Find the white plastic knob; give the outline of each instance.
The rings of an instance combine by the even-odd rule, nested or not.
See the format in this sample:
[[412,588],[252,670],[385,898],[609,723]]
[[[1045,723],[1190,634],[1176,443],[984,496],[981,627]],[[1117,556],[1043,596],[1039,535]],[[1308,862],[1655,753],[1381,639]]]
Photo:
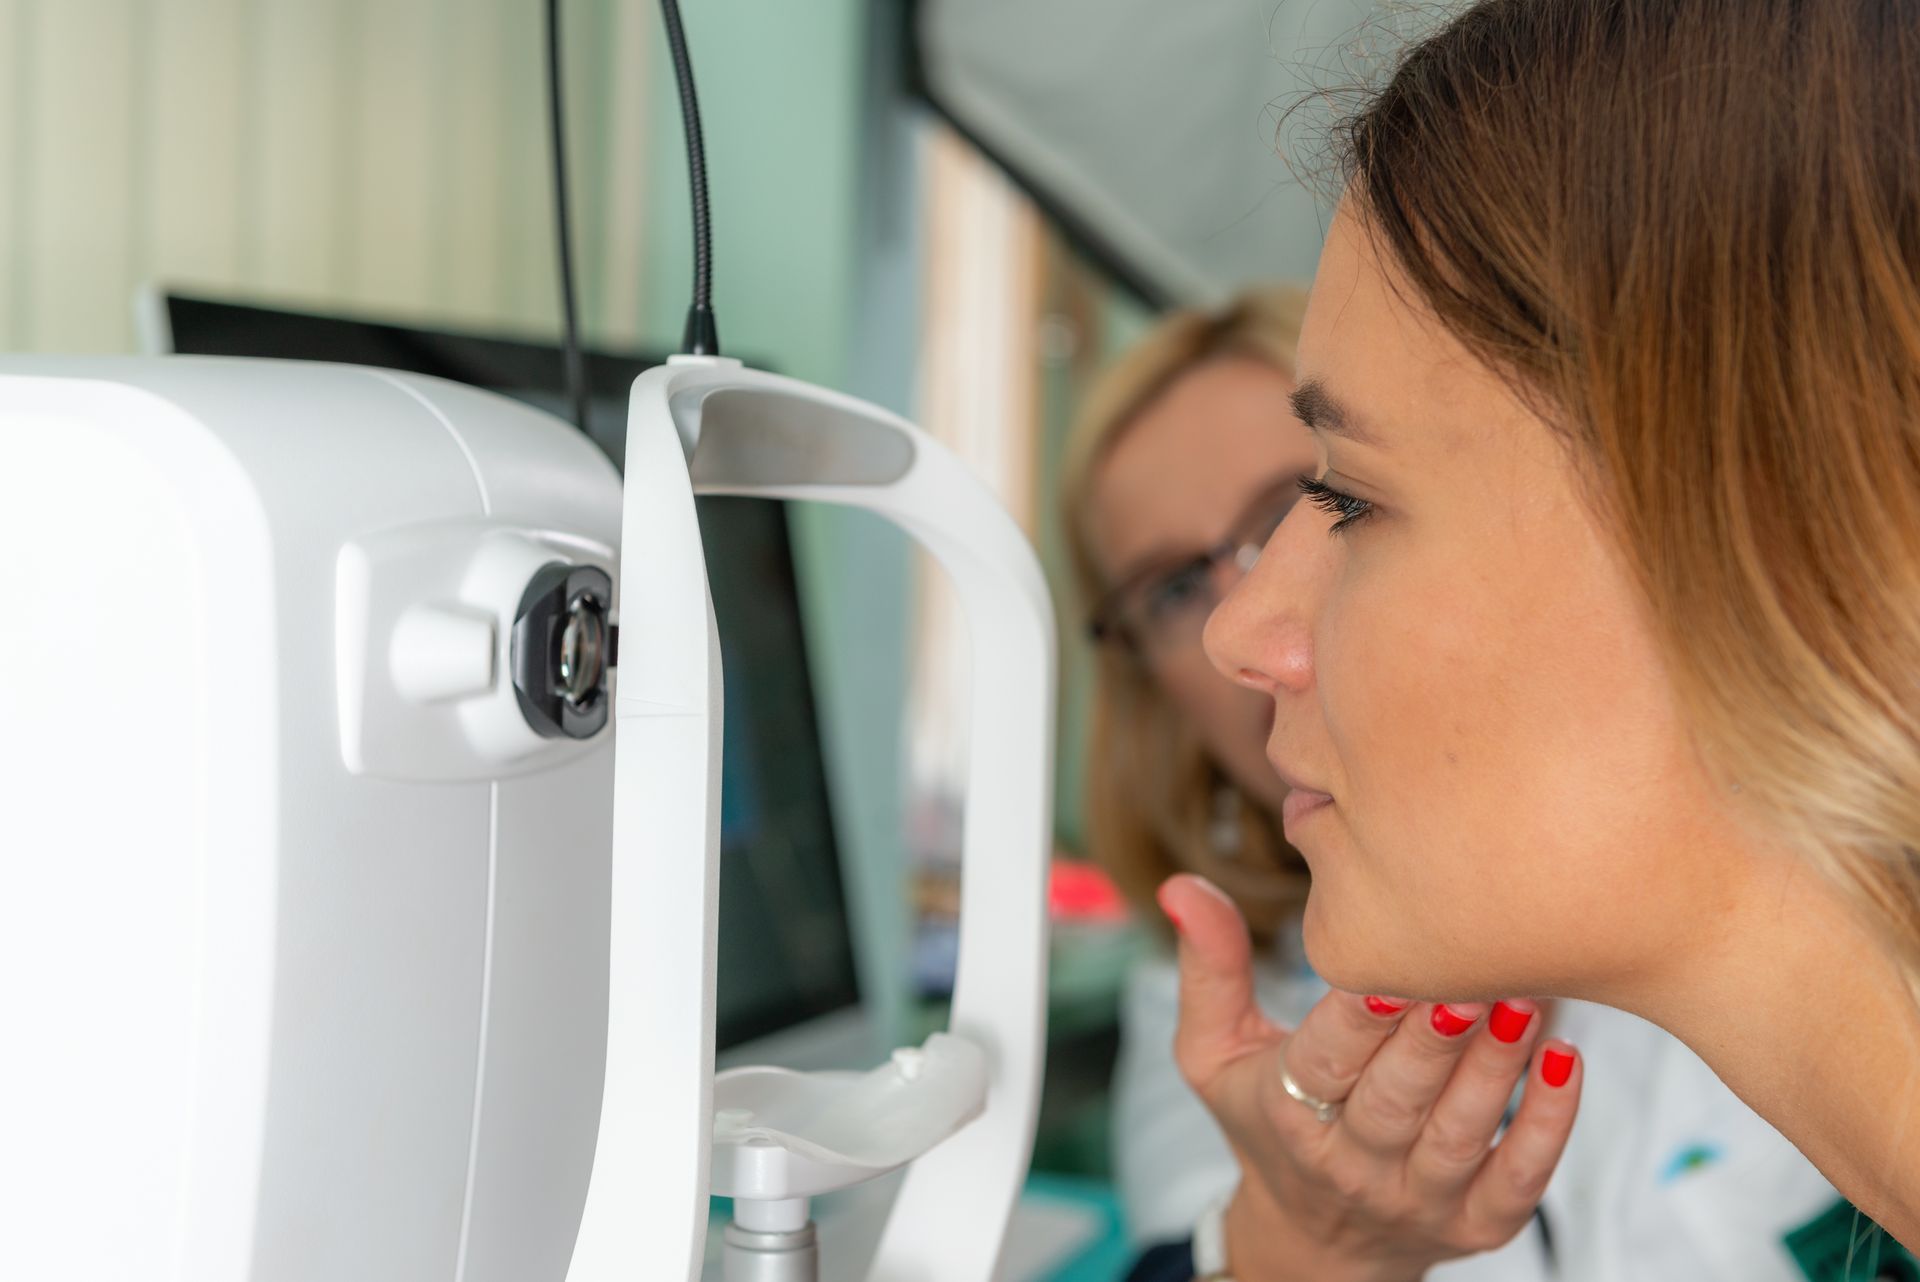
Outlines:
[[390,672],[397,691],[409,701],[425,704],[456,700],[490,692],[495,682],[496,630],[492,619],[484,615],[443,607],[413,607],[397,621],[389,649]]

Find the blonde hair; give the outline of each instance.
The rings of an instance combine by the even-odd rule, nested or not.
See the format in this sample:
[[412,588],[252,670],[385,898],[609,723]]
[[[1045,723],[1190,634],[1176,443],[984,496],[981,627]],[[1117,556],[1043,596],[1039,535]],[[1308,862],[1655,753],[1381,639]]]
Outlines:
[[1707,763],[1767,833],[1787,840],[1849,895],[1913,983],[1920,982],[1920,159],[1920,5],[1849,0],[1498,0],[1477,5],[1408,53],[1386,89],[1342,130],[1350,193],[1363,224],[1443,324],[1540,408],[1589,467],[1595,497],[1649,600],[1671,676]]
[[[1090,852],[1112,875],[1125,895],[1154,921],[1153,894],[1164,878],[1181,871],[1201,873],[1225,890],[1240,906],[1257,938],[1268,939],[1305,902],[1306,864],[1283,839],[1274,815],[1234,786],[1131,648],[1113,642],[1098,647],[1086,779]],[[1173,312],[1099,377],[1081,406],[1064,455],[1062,505],[1080,614],[1084,618],[1108,589],[1094,553],[1090,526],[1093,480],[1102,460],[1141,413],[1183,376],[1210,361],[1235,357],[1261,362],[1291,377],[1305,300],[1304,291],[1288,285],[1250,290],[1219,311]],[[1213,834],[1223,804],[1238,827],[1237,849],[1218,851]]]

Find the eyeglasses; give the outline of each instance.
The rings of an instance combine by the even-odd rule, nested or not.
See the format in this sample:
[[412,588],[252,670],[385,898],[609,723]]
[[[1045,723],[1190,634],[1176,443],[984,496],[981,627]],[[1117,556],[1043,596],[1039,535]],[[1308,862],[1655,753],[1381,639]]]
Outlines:
[[1147,567],[1111,589],[1093,613],[1087,629],[1095,642],[1121,640],[1144,654],[1157,656],[1199,644],[1209,616],[1235,585],[1253,568],[1265,546],[1299,497],[1298,482],[1291,478],[1264,495],[1222,541],[1174,564]]

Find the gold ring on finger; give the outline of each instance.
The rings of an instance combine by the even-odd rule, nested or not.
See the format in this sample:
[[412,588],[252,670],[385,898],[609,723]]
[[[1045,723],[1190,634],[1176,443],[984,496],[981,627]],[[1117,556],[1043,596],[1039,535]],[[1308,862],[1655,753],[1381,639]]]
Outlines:
[[1320,1123],[1329,1125],[1339,1116],[1341,1102],[1323,1100],[1307,1092],[1295,1081],[1286,1065],[1283,1051],[1281,1055],[1280,1072],[1280,1081],[1282,1088],[1291,1099],[1309,1108]]

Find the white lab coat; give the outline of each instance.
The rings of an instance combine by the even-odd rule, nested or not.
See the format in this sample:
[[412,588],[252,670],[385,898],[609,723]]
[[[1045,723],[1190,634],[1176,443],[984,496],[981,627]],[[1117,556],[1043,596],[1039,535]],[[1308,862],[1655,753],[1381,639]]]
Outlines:
[[[1551,1264],[1536,1220],[1502,1250],[1440,1266],[1429,1272],[1430,1282],[1805,1282],[1806,1275],[1785,1246],[1785,1235],[1835,1207],[1838,1194],[1779,1133],[1740,1102],[1697,1057],[1670,1035],[1633,1016],[1588,1003],[1560,1002],[1553,1031],[1580,1047],[1586,1066],[1581,1113],[1542,1206],[1554,1240]],[[1179,1076],[1170,1052],[1177,1016],[1177,970],[1171,960],[1159,956],[1138,964],[1126,990],[1113,1122],[1116,1175],[1131,1235],[1141,1244],[1186,1237],[1207,1205],[1229,1194],[1239,1175],[1218,1127]],[[1262,1007],[1282,1023],[1296,1023],[1325,990],[1288,944],[1294,960],[1264,961],[1256,970]]]

